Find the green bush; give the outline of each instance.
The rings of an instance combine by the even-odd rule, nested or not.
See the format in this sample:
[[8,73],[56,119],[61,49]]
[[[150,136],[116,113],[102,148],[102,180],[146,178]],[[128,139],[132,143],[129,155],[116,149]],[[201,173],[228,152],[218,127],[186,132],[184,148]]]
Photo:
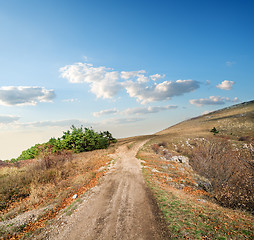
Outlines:
[[63,136],[57,139],[52,137],[47,143],[42,144],[38,144],[22,152],[22,154],[16,159],[12,159],[11,162],[28,159],[32,159],[37,157],[42,152],[47,154],[59,152],[63,150],[71,150],[76,153],[95,150],[96,149],[104,149],[108,147],[111,143],[115,143],[116,139],[112,135],[110,132],[106,131],[98,133],[91,128],[82,128],[84,127],[77,128],[73,125],[69,131],[63,132]]
[[215,135],[220,132],[214,127],[213,128],[210,132],[211,132]]

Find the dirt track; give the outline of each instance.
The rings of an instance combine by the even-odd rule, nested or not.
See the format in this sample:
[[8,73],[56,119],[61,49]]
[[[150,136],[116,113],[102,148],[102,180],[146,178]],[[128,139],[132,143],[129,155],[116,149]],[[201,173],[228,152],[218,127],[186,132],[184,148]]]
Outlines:
[[148,188],[146,186],[142,175],[140,161],[134,157],[138,150],[145,142],[135,144],[130,150],[126,145],[120,147],[114,155],[116,162],[115,169],[108,174],[100,185],[95,190],[92,196],[83,203],[78,210],[65,225],[49,236],[49,239],[69,239],[67,240],[89,239],[170,239],[164,223],[161,219],[159,211]]

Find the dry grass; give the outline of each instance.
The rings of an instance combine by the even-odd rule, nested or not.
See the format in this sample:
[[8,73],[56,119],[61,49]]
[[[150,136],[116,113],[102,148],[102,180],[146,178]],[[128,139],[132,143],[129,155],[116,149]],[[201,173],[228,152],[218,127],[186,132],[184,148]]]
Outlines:
[[[253,214],[254,203],[254,101],[247,104],[243,104],[185,121],[162,131],[156,134],[151,141],[146,144],[138,155],[144,162],[143,173],[148,184],[153,191],[163,212],[174,239],[254,239],[254,221]],[[184,155],[189,157],[190,169],[186,165],[169,160],[173,156]],[[210,131],[214,126],[220,132],[214,136]],[[233,209],[222,207],[223,206],[234,208]]]
[[169,128],[159,132],[155,135],[163,136],[163,135],[167,136],[168,135],[185,137],[189,138],[202,137],[206,137],[212,135],[208,132],[214,127],[221,132],[219,132],[219,137],[227,137],[233,140],[237,140],[241,137],[248,136],[250,139],[254,137],[254,101],[247,104],[241,104],[228,108],[224,109],[205,115],[204,115],[184,121]]
[[[205,191],[201,183],[206,183],[206,179],[197,175],[188,165],[168,160],[163,153],[167,149],[161,146],[156,154],[151,148],[155,145],[154,140],[149,143],[138,153],[138,157],[145,161],[144,164],[143,173],[147,183],[154,193],[157,199],[159,207],[163,212],[169,228],[172,234],[172,239],[253,239],[254,225],[253,227],[254,218],[251,214],[238,210],[233,210],[221,207],[212,201],[214,193]],[[167,152],[169,158],[178,154],[176,151],[171,150]]]
[[242,208],[250,211],[254,211],[254,166],[250,163],[252,163],[251,155],[244,151],[236,151],[232,146],[232,145],[225,141],[202,141],[197,144],[197,146],[193,148],[190,154],[191,156],[191,165],[194,170],[211,181],[216,199],[224,206],[235,208]]
[[11,219],[24,212],[34,209],[38,209],[47,206],[51,206],[46,213],[44,213],[40,224],[30,223],[19,228],[0,228],[1,235],[6,237],[17,233],[20,237],[24,233],[37,228],[35,226],[40,227],[43,222],[50,218],[54,217],[59,210],[69,204],[73,201],[72,196],[76,194],[80,195],[96,184],[99,178],[104,173],[97,171],[102,167],[106,167],[111,160],[107,154],[114,152],[114,146],[106,150],[99,150],[77,154],[74,155],[69,152],[64,151],[59,155],[54,154],[41,156],[40,160],[21,168],[14,167],[0,168],[0,187],[1,215],[2,222]]
[[[254,195],[253,191],[254,187],[254,101],[238,105],[224,109],[202,116],[185,121],[160,132],[155,136],[151,145],[155,152],[158,152],[159,145],[164,142],[170,151],[190,157],[190,164],[197,173],[209,179],[212,184],[214,190],[214,194],[216,198],[222,205],[235,208],[238,207],[253,211],[254,207]],[[210,131],[214,126],[220,132],[214,136]]]

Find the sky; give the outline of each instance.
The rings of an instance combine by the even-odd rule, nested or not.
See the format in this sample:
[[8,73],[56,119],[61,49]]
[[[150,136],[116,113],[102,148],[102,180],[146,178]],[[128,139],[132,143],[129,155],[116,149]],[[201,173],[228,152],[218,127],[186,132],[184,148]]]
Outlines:
[[97,131],[108,130],[117,138],[147,134],[152,134],[184,120],[242,102],[253,100],[254,96],[254,44],[254,1],[216,0],[211,1],[197,0],[153,0],[149,1],[137,0],[120,1],[116,0],[99,1],[73,0],[0,0],[0,156],[2,160],[18,157],[22,151],[38,143],[46,142],[52,137],[62,137],[62,132],[69,129],[71,125],[90,127]]

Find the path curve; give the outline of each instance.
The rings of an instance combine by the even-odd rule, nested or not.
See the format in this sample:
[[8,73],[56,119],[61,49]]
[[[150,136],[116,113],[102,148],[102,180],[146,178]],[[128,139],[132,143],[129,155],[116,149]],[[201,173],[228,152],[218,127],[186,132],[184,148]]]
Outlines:
[[70,240],[93,239],[144,239],[167,239],[169,238],[165,223],[161,220],[161,216],[157,206],[148,188],[147,188],[142,175],[140,160],[135,157],[138,150],[145,142],[134,143],[136,144],[130,149],[125,145],[119,147],[113,157],[116,159],[115,169],[105,176],[104,180],[96,189],[95,193],[87,201],[82,204],[71,221],[66,223],[60,231],[48,237],[48,239]]

